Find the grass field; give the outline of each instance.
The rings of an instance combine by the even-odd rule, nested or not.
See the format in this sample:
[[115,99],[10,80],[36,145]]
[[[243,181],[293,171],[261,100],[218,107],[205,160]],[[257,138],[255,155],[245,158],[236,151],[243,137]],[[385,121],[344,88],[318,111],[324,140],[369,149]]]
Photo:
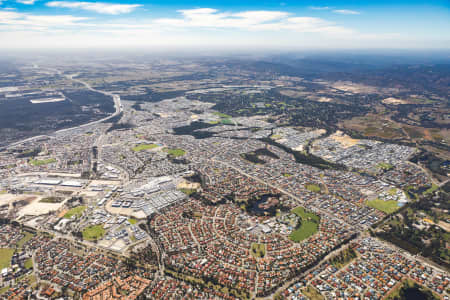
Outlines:
[[22,248],[24,244],[32,238],[33,238],[34,234],[24,231],[23,233],[25,236],[18,242],[16,246],[18,247],[16,248]]
[[226,125],[231,125],[235,124],[229,119],[227,118],[225,119],[221,119],[221,124]]
[[174,157],[178,157],[183,156],[186,152],[184,150],[180,149],[175,149],[165,148],[164,151],[168,153],[170,155]]
[[0,269],[7,268],[5,267],[10,267],[11,260],[13,253],[14,255],[15,250],[11,248],[0,248]]
[[222,118],[231,118],[231,116],[223,113],[218,112],[214,112],[213,114],[218,116]]
[[315,184],[308,184],[304,187],[306,187],[306,189],[312,192],[319,193],[321,190],[320,186],[319,186]]
[[26,269],[32,269],[33,267],[33,265],[32,258],[30,258],[26,260],[24,266]]
[[154,144],[142,144],[138,145],[132,148],[132,151],[137,152],[145,150],[153,149],[158,147],[158,145]]
[[297,242],[301,241],[309,237],[317,232],[320,220],[318,216],[312,213],[305,211],[303,207],[297,207],[291,211],[301,218],[301,226],[292,232],[289,237],[292,241]]
[[266,252],[266,248],[265,244],[257,243],[252,243],[251,246],[251,253],[253,257],[257,258],[261,258],[265,257]]
[[133,218],[129,218],[128,221],[129,223],[133,225],[137,223],[137,220]]
[[48,158],[50,159],[41,160],[37,160],[33,159],[29,161],[30,164],[34,166],[40,166],[56,162],[56,159],[52,158]]
[[81,216],[82,212],[86,209],[86,206],[78,206],[69,210],[64,216],[64,218],[69,219],[73,216],[75,215],[77,217]]
[[5,292],[9,290],[10,287],[8,286],[4,286],[6,287],[0,288],[0,295],[4,294]]
[[103,229],[103,225],[93,225],[95,226],[90,226],[85,228],[82,233],[83,239],[86,240],[96,240],[100,238],[105,234],[105,230]]
[[399,208],[397,201],[392,200],[386,201],[379,199],[375,199],[373,200],[367,201],[366,204],[368,206],[376,209],[388,214],[392,213],[398,210]]
[[377,164],[378,168],[385,170],[390,170],[394,168],[391,164],[382,162],[381,161],[378,165]]

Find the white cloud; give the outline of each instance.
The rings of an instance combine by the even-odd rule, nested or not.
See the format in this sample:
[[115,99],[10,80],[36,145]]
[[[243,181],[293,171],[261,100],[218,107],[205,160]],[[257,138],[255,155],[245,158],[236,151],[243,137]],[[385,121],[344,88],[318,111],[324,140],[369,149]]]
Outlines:
[[78,21],[83,21],[89,19],[84,17],[76,17],[69,15],[33,15],[11,11],[0,10],[0,30],[3,26],[7,26],[16,28],[20,27],[26,29],[32,30],[37,28],[40,30],[44,29],[48,27],[61,26],[77,26],[81,25]]
[[291,13],[280,11],[247,11],[235,13],[223,12],[210,8],[198,8],[200,9],[184,10],[177,11],[183,16],[180,18],[165,18],[155,20],[155,24],[171,27],[186,28],[190,27],[205,28],[232,29],[270,31],[288,30],[292,31],[303,32],[330,33],[350,33],[351,30],[319,18],[309,17],[291,17]]
[[[138,4],[117,4],[97,2],[82,2],[74,1],[76,2],[62,1],[51,1],[46,4],[47,6],[52,7],[66,8],[87,10],[88,11],[92,11],[103,14],[109,14],[114,15],[126,13],[130,13],[131,12],[138,7],[143,6]],[[34,1],[30,0],[28,1]]]
[[330,8],[331,7],[325,6],[323,7],[313,6],[308,7],[313,10],[329,10]]
[[30,5],[34,4],[36,0],[17,0],[18,4],[19,3]]
[[359,15],[360,13],[360,12],[352,10],[344,9],[339,9],[337,10],[333,10],[334,13],[349,15]]

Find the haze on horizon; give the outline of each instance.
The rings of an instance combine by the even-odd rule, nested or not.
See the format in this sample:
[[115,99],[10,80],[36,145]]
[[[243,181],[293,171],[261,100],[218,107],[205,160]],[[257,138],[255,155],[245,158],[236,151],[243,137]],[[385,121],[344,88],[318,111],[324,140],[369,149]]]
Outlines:
[[105,0],[105,2],[32,0],[2,0],[0,4],[0,49],[76,49],[109,47],[113,49],[141,48],[200,49],[242,49],[269,50],[345,49],[450,49],[450,5],[448,1],[356,1],[291,1],[227,1],[227,5],[216,1],[200,1],[188,3],[174,0],[136,1]]

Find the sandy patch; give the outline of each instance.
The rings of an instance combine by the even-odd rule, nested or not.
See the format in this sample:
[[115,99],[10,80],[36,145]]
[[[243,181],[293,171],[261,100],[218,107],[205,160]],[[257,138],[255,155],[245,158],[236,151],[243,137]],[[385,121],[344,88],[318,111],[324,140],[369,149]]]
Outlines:
[[343,132],[339,131],[338,131],[329,137],[340,143],[343,148],[348,148],[358,144],[359,142],[359,140],[358,139],[354,139],[347,135],[343,134]]
[[65,98],[44,98],[40,99],[36,99],[32,100],[29,101],[33,104],[50,103],[56,102],[60,102],[65,100]]
[[196,189],[200,188],[200,184],[199,183],[195,183],[184,180],[177,185],[177,189]]
[[108,213],[115,215],[120,215],[124,216],[133,217],[137,219],[142,219],[146,218],[146,217],[145,213],[141,210],[135,211],[136,210],[132,208],[112,207],[111,205],[114,200],[111,200],[106,204],[105,209]]
[[404,100],[391,97],[385,99],[384,100],[383,98],[382,103],[387,104],[397,105],[402,104],[407,104],[408,102]]
[[376,87],[359,84],[351,82],[343,81],[339,81],[332,84],[333,89],[334,88],[345,92],[356,93],[374,93],[378,92]]
[[321,97],[316,101],[321,102],[325,102],[327,103],[332,101],[334,99],[327,97]]
[[42,215],[60,209],[64,202],[64,201],[60,203],[43,203],[38,201],[44,197],[40,196],[34,196],[35,198],[32,202],[19,210],[18,215],[21,216],[27,215],[36,216]]
[[442,221],[439,221],[438,224],[438,226],[445,230],[445,231],[450,232],[450,224]]

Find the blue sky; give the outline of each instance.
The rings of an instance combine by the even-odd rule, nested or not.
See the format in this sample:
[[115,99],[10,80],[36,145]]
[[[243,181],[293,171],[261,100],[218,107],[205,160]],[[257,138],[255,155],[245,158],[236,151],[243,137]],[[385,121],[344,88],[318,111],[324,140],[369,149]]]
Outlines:
[[78,48],[101,47],[130,48],[138,47],[159,49],[172,48],[287,50],[334,49],[450,49],[450,1],[444,1],[297,1],[282,0],[278,1],[178,1],[174,0],[156,1],[122,1],[116,0],[100,2],[61,0],[0,0],[0,34],[1,48]]

